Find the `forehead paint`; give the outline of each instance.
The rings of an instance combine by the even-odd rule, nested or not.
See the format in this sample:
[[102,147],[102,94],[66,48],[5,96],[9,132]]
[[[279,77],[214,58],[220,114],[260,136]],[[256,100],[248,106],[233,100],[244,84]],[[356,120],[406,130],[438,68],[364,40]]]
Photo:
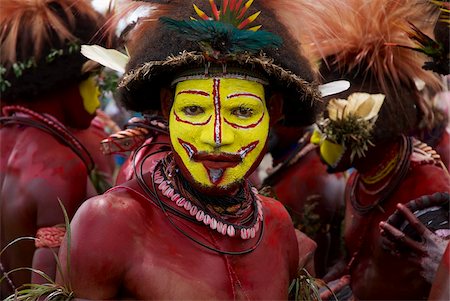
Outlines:
[[220,86],[220,79],[218,78],[214,78],[213,91],[213,95],[215,112],[214,131],[214,138],[217,146],[218,144],[219,146],[222,140],[221,126],[220,105],[220,94],[219,90]]
[[209,93],[205,92],[206,91],[196,90],[183,90],[185,91],[181,91],[177,93],[177,95],[186,94],[191,94],[204,96],[209,97]]

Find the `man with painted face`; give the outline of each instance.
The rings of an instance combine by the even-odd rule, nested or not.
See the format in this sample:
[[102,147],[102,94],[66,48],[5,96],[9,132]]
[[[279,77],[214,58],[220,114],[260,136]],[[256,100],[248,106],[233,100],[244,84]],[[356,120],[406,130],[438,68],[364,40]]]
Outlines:
[[319,2],[301,1],[305,12],[301,16],[304,31],[309,36],[313,52],[322,60],[321,72],[326,80],[344,78],[351,82],[351,89],[329,100],[327,110],[320,121],[312,141],[320,146],[320,154],[331,172],[345,170],[351,167],[355,169],[347,183],[344,238],[347,255],[341,269],[332,270],[325,278],[330,280],[349,273],[340,279],[341,284],[349,281],[354,298],[376,300],[411,300],[426,299],[439,263],[448,241],[449,233],[449,207],[450,177],[438,154],[429,146],[408,135],[415,128],[421,100],[414,81],[417,77],[435,87],[438,80],[431,74],[423,70],[421,57],[408,49],[395,47],[391,45],[413,45],[404,30],[413,21],[418,27],[426,9],[415,1],[341,1],[323,0]]
[[[316,94],[312,73],[293,40],[273,13],[277,1],[261,1],[244,5],[241,1],[223,1],[220,7],[200,1],[194,7],[187,1],[167,1],[163,4],[150,2],[152,15],[139,21],[128,46],[131,57],[119,89],[122,100],[129,109],[142,111],[159,108],[168,115],[171,151],[161,160],[155,161],[150,171],[136,166],[136,178],[112,189],[103,195],[88,200],[78,211],[71,224],[71,235],[60,252],[63,273],[57,280],[62,284],[69,280],[76,298],[91,299],[287,299],[289,285],[301,268],[307,268],[312,274],[315,243],[294,228],[287,212],[280,203],[258,194],[246,179],[259,163],[265,152],[272,108],[282,96],[289,107],[284,107],[290,121],[312,122]],[[245,25],[256,17],[265,30],[251,31]],[[283,42],[271,32],[282,33]],[[190,19],[195,9],[195,20]],[[70,273],[65,263],[70,262]]]
[[[90,125],[99,104],[96,83],[90,72],[83,69],[87,60],[78,52],[82,43],[88,43],[102,25],[103,17],[86,1],[62,0],[47,1],[43,0],[35,1],[1,0],[0,68],[1,111],[0,122],[0,227],[1,249],[5,248],[0,257],[1,299],[5,298],[25,283],[46,281],[28,269],[34,267],[54,279],[56,272],[56,263],[54,255],[65,232],[63,212],[58,200],[62,203],[69,217],[73,216],[76,210],[84,200],[98,193],[88,177],[96,174],[95,166],[106,175],[111,175],[113,166],[99,151],[99,142],[107,135],[97,127]],[[29,237],[38,237],[33,242]],[[12,243],[21,238],[26,239]]]

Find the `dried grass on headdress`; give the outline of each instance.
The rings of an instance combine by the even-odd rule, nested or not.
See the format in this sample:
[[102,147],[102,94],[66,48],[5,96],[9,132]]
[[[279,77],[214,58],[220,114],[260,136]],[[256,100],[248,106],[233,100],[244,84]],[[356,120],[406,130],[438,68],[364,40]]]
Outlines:
[[[305,0],[277,0],[276,4],[284,14],[285,22],[291,24],[291,30],[300,35],[307,53],[315,60],[324,59],[327,64],[333,64],[342,71],[349,71],[362,66],[373,74],[382,88],[387,91],[387,83],[392,83],[398,87],[410,82],[415,78],[420,78],[430,86],[435,88],[439,87],[439,79],[421,68],[425,60],[424,56],[408,49],[393,46],[393,44],[415,46],[406,33],[410,22],[422,29],[432,29],[434,24],[427,4],[418,0],[324,0],[317,1]],[[326,61],[332,57],[333,61]]]
[[[1,12],[0,17],[1,32],[0,35],[0,56],[2,64],[10,65],[14,63],[19,55],[26,56],[26,54],[16,53],[18,44],[28,45],[33,51],[33,56],[37,59],[41,58],[44,47],[56,39],[61,42],[77,40],[72,34],[76,21],[77,16],[75,11],[79,14],[85,15],[94,21],[98,18],[89,1],[70,0],[0,0],[0,7]],[[63,20],[59,14],[63,10],[65,20]]]

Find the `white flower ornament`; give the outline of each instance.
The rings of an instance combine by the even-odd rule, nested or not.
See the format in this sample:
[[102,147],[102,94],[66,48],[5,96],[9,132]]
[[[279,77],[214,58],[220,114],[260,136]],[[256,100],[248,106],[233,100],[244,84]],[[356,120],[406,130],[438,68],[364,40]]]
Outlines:
[[348,100],[342,99],[334,99],[330,100],[327,108],[328,110],[329,118],[334,121],[346,119],[351,115],[363,120],[369,121],[378,116],[379,110],[380,110],[386,96],[382,94],[354,93],[348,97]]
[[371,139],[373,127],[378,117],[378,114],[386,96],[382,94],[354,93],[349,96],[347,100],[343,99],[331,99],[327,107],[328,118],[323,118],[318,122],[318,126],[321,133],[321,141],[328,140],[338,145],[341,145],[343,149],[351,149],[351,161],[356,156],[363,157],[369,146],[374,144],[369,140]]

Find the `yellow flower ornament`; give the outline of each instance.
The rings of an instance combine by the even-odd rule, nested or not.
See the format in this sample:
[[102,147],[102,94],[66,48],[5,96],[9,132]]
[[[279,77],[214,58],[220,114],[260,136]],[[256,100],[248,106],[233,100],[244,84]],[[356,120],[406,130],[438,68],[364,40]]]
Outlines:
[[[363,157],[369,145],[373,145],[370,140],[372,133],[373,127],[376,121],[380,110],[386,96],[382,94],[354,93],[346,99],[331,99],[327,107],[328,118],[321,118],[317,124],[318,129],[311,140],[312,143],[320,145],[321,154],[331,166],[336,165],[346,149],[351,150],[351,160],[353,160],[355,155],[359,157]],[[334,147],[325,147],[331,145]]]

